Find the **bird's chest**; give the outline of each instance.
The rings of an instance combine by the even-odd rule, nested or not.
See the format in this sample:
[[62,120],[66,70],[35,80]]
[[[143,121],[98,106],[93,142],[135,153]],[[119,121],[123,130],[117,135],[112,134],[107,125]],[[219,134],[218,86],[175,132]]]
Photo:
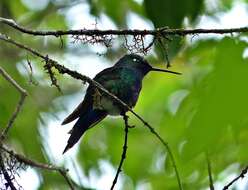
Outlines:
[[122,111],[122,107],[119,102],[118,102],[114,100],[110,97],[106,95],[99,95],[96,97],[94,97],[94,103],[93,105],[94,109],[98,109],[105,110],[107,111],[109,115],[120,115]]
[[103,98],[102,96],[101,103],[101,108],[107,111],[109,115],[114,115],[112,116],[119,115],[120,115],[122,110],[121,111],[121,106],[119,105],[111,99],[105,96]]

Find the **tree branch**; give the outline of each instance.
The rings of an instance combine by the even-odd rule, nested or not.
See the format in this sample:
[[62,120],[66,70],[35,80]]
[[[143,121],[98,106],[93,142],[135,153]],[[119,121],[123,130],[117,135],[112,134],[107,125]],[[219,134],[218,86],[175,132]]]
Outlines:
[[81,80],[84,82],[87,82],[107,95],[118,102],[118,103],[129,111],[134,115],[143,123],[145,127],[149,128],[150,132],[156,136],[160,142],[164,145],[167,150],[168,153],[171,158],[173,167],[174,167],[179,188],[181,190],[183,189],[182,186],[179,174],[173,154],[167,142],[165,142],[161,136],[157,133],[153,127],[140,116],[135,112],[124,102],[118,98],[118,97],[111,93],[107,90],[99,83],[86,76],[79,73],[75,71],[69,69],[60,64],[56,61],[48,57],[43,55],[37,51],[17,42],[11,39],[7,36],[1,35],[0,33],[0,40],[2,40],[6,42],[14,45],[29,52],[34,55],[46,61],[46,65],[50,65],[50,67],[53,67],[57,69],[59,73],[64,74],[66,74],[65,73],[69,75],[73,78]]
[[207,162],[207,166],[209,179],[209,186],[210,190],[214,190],[215,188],[214,189],[214,184],[212,174],[211,163],[209,157],[208,152],[205,152],[205,154]]
[[[6,127],[3,131],[0,137],[0,148],[9,154],[13,156],[20,162],[27,164],[27,165],[48,170],[54,170],[60,173],[64,178],[70,187],[71,190],[74,190],[73,186],[66,174],[68,170],[50,165],[45,164],[36,162],[32,160],[25,157],[5,148],[2,142],[6,137],[8,132],[13,125],[14,122],[20,111],[23,106],[25,98],[27,94],[26,90],[21,87],[1,66],[0,68],[0,74],[9,82],[14,86],[21,95],[20,99],[17,105],[16,109],[13,113]],[[12,182],[12,180],[7,171],[5,168],[3,159],[1,153],[0,154],[0,168],[7,183],[6,188],[7,186],[11,188],[11,190],[16,190],[16,188]],[[1,40],[1,36],[0,34],[0,38]]]
[[51,165],[50,164],[40,163],[30,159],[22,155],[18,154],[11,150],[10,150],[6,147],[2,145],[0,148],[1,149],[7,153],[14,157],[20,162],[25,164],[29,166],[36,167],[36,168],[59,172],[63,177],[69,186],[71,190],[74,190],[74,188],[72,183],[70,179],[68,178],[67,173],[70,170],[64,168]]
[[8,173],[8,172],[5,167],[2,155],[1,154],[0,152],[0,168],[4,177],[4,178],[6,181],[5,186],[7,190],[9,186],[11,190],[17,190],[17,189],[14,185],[11,178]]
[[248,27],[231,28],[227,29],[175,29],[171,29],[167,27],[160,28],[152,30],[140,30],[136,29],[130,30],[132,29],[116,30],[99,30],[95,29],[91,30],[86,29],[72,30],[64,30],[44,31],[46,30],[40,31],[27,29],[19,25],[13,20],[0,17],[0,22],[9,26],[10,26],[23,33],[36,36],[53,36],[57,37],[65,35],[83,35],[90,36],[97,35],[95,36],[114,35],[118,36],[129,35],[140,35],[144,36],[149,35],[155,36],[160,35],[176,35],[183,36],[187,35],[204,34],[225,34],[240,33],[244,33],[248,32]]
[[27,92],[5,71],[1,66],[0,69],[0,74],[2,74],[2,76],[16,88],[21,95],[20,99],[16,107],[16,109],[13,113],[6,127],[2,132],[1,137],[0,136],[1,141],[4,140],[9,130],[12,126],[23,105],[24,103],[25,97],[27,96]]
[[121,158],[116,174],[111,187],[110,190],[113,190],[115,185],[117,182],[119,174],[120,174],[123,163],[126,157],[127,148],[128,134],[128,130],[130,127],[128,123],[128,116],[125,114],[123,114],[123,118],[125,125],[124,131],[125,131],[124,141],[123,150]]
[[224,186],[223,190],[228,190],[230,186],[231,187],[233,184],[234,183],[241,178],[244,178],[246,173],[248,172],[248,166],[247,166],[241,171],[240,175],[235,178],[225,186]]

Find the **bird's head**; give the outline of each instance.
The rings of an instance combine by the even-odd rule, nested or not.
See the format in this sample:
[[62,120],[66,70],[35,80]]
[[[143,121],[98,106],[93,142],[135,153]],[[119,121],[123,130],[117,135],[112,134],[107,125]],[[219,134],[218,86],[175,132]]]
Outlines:
[[164,72],[175,74],[182,74],[180,73],[168,70],[163,69],[153,68],[143,57],[136,54],[128,54],[124,56],[114,65],[117,66],[126,67],[130,67],[138,70],[139,71],[140,71],[145,75],[149,72],[151,71]]

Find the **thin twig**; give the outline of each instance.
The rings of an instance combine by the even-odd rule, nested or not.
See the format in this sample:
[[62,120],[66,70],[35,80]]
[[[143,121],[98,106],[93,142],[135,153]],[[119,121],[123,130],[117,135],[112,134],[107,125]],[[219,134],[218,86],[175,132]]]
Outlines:
[[154,36],[152,40],[144,49],[145,52],[148,52],[151,48],[155,42],[156,41],[156,37]]
[[37,84],[33,79],[33,70],[31,62],[28,57],[28,55],[26,59],[28,66],[27,71],[29,67],[30,72],[29,77],[29,83],[34,85],[38,85]]
[[163,54],[166,62],[167,68],[169,68],[171,66],[170,63],[168,52],[168,47],[167,49],[168,45],[167,44],[163,44],[165,43],[163,42],[161,37],[159,37],[161,36],[157,37],[157,40],[162,50],[162,56]]
[[70,170],[55,166],[50,164],[48,164],[37,162],[26,157],[22,155],[16,153],[12,150],[10,150],[6,147],[2,145],[0,148],[1,149],[17,159],[20,162],[30,166],[38,168],[52,171],[56,171],[60,173],[63,177],[69,186],[71,190],[75,190],[74,189],[73,185],[70,179],[68,178],[67,173]]
[[212,176],[211,164],[208,153],[206,151],[205,156],[206,154],[207,165],[209,180],[209,186],[210,190],[214,190],[214,184]]
[[0,74],[2,74],[2,76],[16,88],[21,95],[20,99],[17,104],[16,109],[13,113],[6,127],[2,132],[0,139],[3,140],[4,140],[9,130],[12,126],[22,107],[24,103],[25,97],[27,96],[27,92],[5,71],[1,66],[0,68]]
[[248,172],[248,166],[247,166],[241,171],[240,175],[239,175],[236,177],[230,182],[225,186],[224,186],[223,190],[228,190],[230,186],[231,187],[233,184],[234,183],[241,178],[244,178],[246,173]]
[[125,125],[125,127],[124,132],[125,130],[124,142],[123,149],[120,162],[118,168],[114,179],[112,183],[112,185],[110,189],[111,190],[113,190],[116,183],[117,183],[118,177],[121,171],[122,171],[121,169],[124,161],[126,157],[127,148],[128,134],[129,125],[128,122],[128,116],[125,114],[123,114],[123,118]]
[[113,30],[102,30],[94,29],[90,30],[86,29],[72,30],[64,30],[44,31],[46,30],[39,31],[27,29],[19,25],[13,20],[0,17],[0,22],[7,25],[12,27],[21,32],[24,33],[36,36],[53,36],[57,37],[65,35],[82,35],[91,36],[95,35],[99,36],[108,35],[143,35],[143,36],[147,35],[151,35],[156,36],[160,34],[164,36],[169,35],[176,35],[183,36],[187,35],[204,34],[225,34],[240,33],[244,33],[248,32],[248,27],[243,27],[224,29],[199,29],[201,28],[195,29],[178,29],[160,28],[152,30],[141,30],[135,29]]
[[7,190],[9,186],[11,190],[17,190],[17,189],[14,185],[11,178],[8,173],[8,172],[5,167],[2,155],[0,153],[0,168],[5,180],[6,180],[5,186]]
[[76,161],[71,158],[70,161],[72,163],[73,171],[75,172],[79,185],[79,186],[83,186],[80,173],[79,169],[75,162]]
[[44,68],[47,72],[49,75],[51,82],[52,82],[51,85],[53,85],[57,88],[60,93],[62,93],[62,91],[60,87],[57,82],[57,80],[53,71],[52,70],[51,65],[49,63],[48,54],[46,57]]
[[168,153],[171,158],[173,167],[174,167],[179,188],[181,190],[183,189],[182,186],[179,174],[173,154],[168,144],[163,139],[148,122],[147,122],[140,116],[135,112],[124,102],[118,98],[118,97],[111,93],[101,85],[101,84],[90,78],[75,71],[73,71],[67,68],[62,65],[58,64],[58,62],[41,54],[35,50],[28,47],[13,40],[6,36],[2,35],[0,35],[0,40],[2,40],[6,42],[14,45],[22,49],[26,50],[36,56],[48,61],[47,64],[50,64],[50,66],[56,68],[60,74],[67,74],[76,79],[79,79],[83,81],[83,82],[87,82],[97,88],[101,91],[103,92],[114,100],[116,100],[119,104],[125,108],[138,118],[144,125],[145,127],[149,128],[150,132],[154,134],[165,147],[166,148]]

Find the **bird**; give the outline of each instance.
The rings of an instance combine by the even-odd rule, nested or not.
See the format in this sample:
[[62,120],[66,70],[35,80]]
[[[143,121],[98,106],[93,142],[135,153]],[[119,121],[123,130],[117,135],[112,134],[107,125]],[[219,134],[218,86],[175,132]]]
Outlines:
[[[125,103],[131,108],[134,107],[138,99],[142,86],[142,81],[145,76],[151,71],[165,72],[169,73],[178,74],[182,74],[173,71],[154,68],[141,56],[137,54],[126,54],[116,62],[117,63],[113,66],[105,69],[98,73],[93,79],[100,84],[111,93],[116,96]],[[125,114],[128,110],[115,100],[107,95],[103,93],[91,84],[87,88],[84,99],[68,117],[66,117],[62,123],[62,125],[68,124],[74,120],[78,119],[70,132],[69,131],[70,136],[67,142],[67,144],[63,152],[63,154],[75,145],[86,131],[91,128],[104,119],[107,115],[116,116]]]

